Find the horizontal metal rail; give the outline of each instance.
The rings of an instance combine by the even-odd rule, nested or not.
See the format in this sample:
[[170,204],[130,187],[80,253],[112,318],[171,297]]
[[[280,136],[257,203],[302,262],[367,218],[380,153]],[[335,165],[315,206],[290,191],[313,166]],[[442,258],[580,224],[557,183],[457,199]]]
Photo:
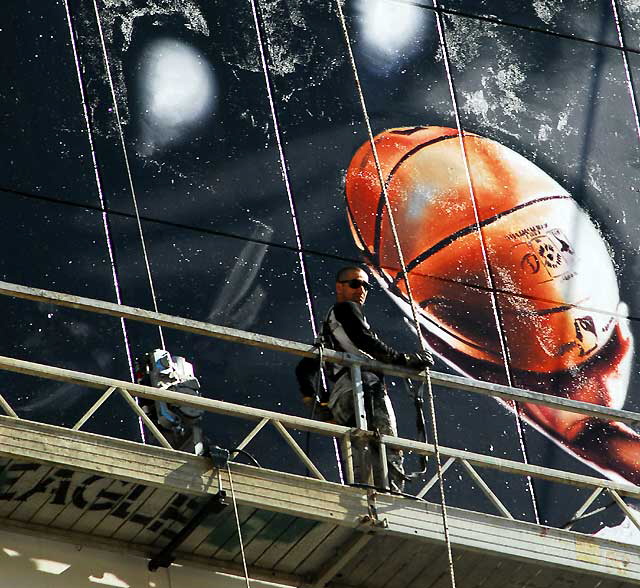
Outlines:
[[[388,447],[428,456],[436,454],[434,445],[385,435],[378,437],[364,429],[366,424],[356,429],[210,399],[198,397],[36,363],[0,356],[0,369],[66,382],[102,390],[102,394],[73,427],[79,430],[116,390],[144,422],[158,442],[169,450],[171,446],[162,433],[136,403],[133,396],[198,408],[206,411],[240,418],[260,421],[240,444],[236,453],[248,445],[262,428],[271,423],[314,477],[323,480],[324,476],[289,433],[287,428],[312,432],[338,438],[344,453],[347,482],[354,482],[353,460],[356,456],[351,447],[351,436],[368,437],[380,444],[380,455],[384,456]],[[316,357],[320,352],[311,345],[113,303],[9,283],[0,281],[0,294],[133,320],[233,342],[305,357]],[[594,490],[571,521],[577,521],[602,491],[606,491],[640,530],[640,522],[634,513],[629,514],[621,495],[640,499],[640,487],[632,485],[445,447],[440,447],[440,454],[446,461],[443,472],[455,463],[459,463],[479,489],[487,496],[500,515],[510,519],[512,515],[473,467],[488,468],[519,476],[527,476]],[[431,378],[432,383],[446,387],[514,401],[537,404],[598,418],[628,423],[640,423],[640,414],[452,375],[434,372],[429,375],[326,349],[322,351],[322,360],[349,366],[357,374],[365,367],[403,378],[420,379]],[[20,418],[7,401],[0,394],[0,406],[9,417]],[[429,481],[416,496],[422,498],[436,482],[437,476]]]
[[[345,439],[355,434],[373,439],[377,438],[374,433],[356,430],[343,426],[246,406],[161,389],[26,361],[0,356],[0,369],[75,384],[81,386],[107,391],[112,388],[127,392],[133,396],[199,408],[206,411],[251,420],[272,422],[281,433],[284,427]],[[558,470],[446,447],[439,447],[442,458],[457,461],[465,461],[468,465],[492,469],[519,476],[530,476],[577,487],[602,488],[623,495],[640,499],[640,487],[627,483],[617,482]],[[381,434],[379,441],[389,447],[400,449],[420,455],[435,455],[435,447],[431,444]],[[88,410],[93,411],[93,406]]]
[[[0,295],[8,296],[83,310],[165,327],[228,341],[306,357],[317,356],[318,350],[312,345],[259,334],[123,305],[0,281]],[[632,412],[506,386],[438,372],[430,372],[431,383],[449,388],[520,402],[537,404],[598,418],[640,425],[640,414]],[[411,370],[351,355],[323,349],[323,360],[344,365],[358,365],[403,378],[424,379],[425,375]]]

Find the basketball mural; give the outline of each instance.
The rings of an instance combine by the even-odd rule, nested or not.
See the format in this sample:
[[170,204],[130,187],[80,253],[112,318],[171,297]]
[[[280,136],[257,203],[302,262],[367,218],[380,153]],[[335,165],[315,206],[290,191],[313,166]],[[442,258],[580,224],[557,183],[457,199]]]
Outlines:
[[[506,383],[509,372],[514,385],[608,406],[622,407],[626,396],[632,352],[631,334],[617,318],[627,310],[620,300],[616,276],[604,239],[589,217],[560,185],[534,164],[499,143],[469,132],[461,139],[455,129],[435,127],[394,128],[379,134],[374,141],[380,165],[379,171],[368,140],[351,159],[346,178],[347,212],[352,235],[373,273],[410,318],[412,312],[391,225],[395,222],[408,279],[425,337],[443,360],[469,376]],[[525,403],[522,410],[529,421],[581,457],[614,476],[640,483],[640,436],[622,423],[605,423],[575,414]],[[383,176],[391,214],[387,211],[378,171]]]
[[[431,3],[390,0],[343,0],[346,36],[334,0],[257,0],[253,2],[186,0],[52,2],[11,1],[0,41],[6,43],[5,123],[2,188],[4,254],[0,276],[4,281],[110,301],[310,344],[334,299],[334,274],[341,266],[364,262],[379,284],[369,292],[365,316],[380,337],[398,350],[417,351],[408,293],[379,179],[384,182],[423,336],[437,356],[435,370],[640,412],[640,228],[638,84],[640,5],[637,1],[443,0],[436,11]],[[434,387],[441,445],[580,474],[640,482],[640,438],[633,428],[531,405],[504,406],[485,396]],[[133,360],[163,345],[158,328],[4,297],[0,301],[4,330],[0,355],[128,380]],[[295,390],[294,358],[163,328],[164,347],[192,361],[206,397],[309,417]],[[588,497],[580,490],[492,471],[486,481],[505,506],[525,520],[561,527]],[[92,402],[68,386],[4,374],[3,395],[21,417],[67,426],[76,422]],[[87,422],[88,431],[141,441],[138,419],[113,397],[101,415]],[[450,506],[494,512],[464,472],[452,464],[444,479]],[[275,438],[259,445],[255,456],[263,466],[302,474],[305,470]],[[388,379],[402,437],[415,435],[415,410],[401,382]],[[221,446],[234,447],[245,437],[240,427],[210,418],[206,433]],[[590,533],[619,524],[624,517],[612,507],[578,523],[579,530]],[[339,480],[334,450],[315,442],[310,450],[332,480]],[[366,122],[375,132],[380,171],[371,151]]]

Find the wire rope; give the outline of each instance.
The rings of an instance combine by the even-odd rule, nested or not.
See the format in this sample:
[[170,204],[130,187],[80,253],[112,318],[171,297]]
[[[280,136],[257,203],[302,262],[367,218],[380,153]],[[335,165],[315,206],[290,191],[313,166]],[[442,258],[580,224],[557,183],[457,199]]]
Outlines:
[[[269,52],[262,35],[261,18],[258,4],[259,0],[249,0],[252,12],[261,64],[263,73],[269,106],[277,147],[281,174],[286,191],[296,244],[296,249],[306,300],[310,323],[314,340],[318,340],[318,331],[315,319],[308,278],[308,272],[304,258],[302,238],[288,170],[286,157],[280,129],[280,125],[275,102],[273,89],[267,59]],[[338,466],[338,471],[341,482],[344,483],[337,442],[334,437],[333,442],[334,450]],[[322,368],[320,363],[320,370],[323,388],[326,392],[326,382]],[[315,412],[315,403],[311,413]]]
[[[448,47],[444,30],[443,16],[439,9],[438,0],[432,0],[434,8],[440,44],[453,110],[465,172],[468,189],[473,209],[477,232],[482,254],[483,263],[489,286],[488,291],[490,296],[494,319],[499,338],[504,367],[508,386],[513,387],[513,379],[509,362],[507,338],[502,326],[500,310],[497,298],[497,292],[489,259],[480,216],[478,203],[473,184],[464,137],[464,131],[461,123],[457,98],[451,70]],[[524,462],[529,464],[524,438],[524,433],[516,402],[510,402],[513,410],[520,449]],[[540,523],[535,492],[531,478],[527,476],[527,485],[532,501],[532,507],[536,523]]]
[[622,56],[625,72],[627,85],[631,101],[634,114],[634,120],[638,137],[640,140],[640,119],[638,102],[634,91],[633,80],[625,43],[617,0],[611,0],[611,4],[615,21],[617,34],[622,50]]
[[301,272],[310,322],[314,339],[317,337],[317,331],[308,281],[308,276],[303,254],[303,245],[289,176],[279,122],[267,60],[268,50],[265,46],[261,28],[261,21],[258,7],[255,0],[249,0],[251,7],[257,40],[261,65],[263,73],[269,106],[278,152],[281,175],[285,186],[295,238],[299,264]]
[[227,461],[227,470],[228,474],[234,513],[236,524],[240,548],[244,574],[247,588],[251,588],[243,542],[242,536],[236,497],[231,472],[230,465]]
[[[123,154],[123,156],[129,188],[131,195],[138,229],[148,282],[150,290],[154,311],[159,312],[157,303],[157,299],[153,281],[149,259],[146,246],[137,202],[137,198],[124,137],[122,122],[119,110],[118,101],[111,73],[107,49],[98,8],[96,0],[93,0],[93,4],[107,78],[111,94],[118,133]],[[162,350],[166,348],[163,334],[162,327],[158,325],[159,336]]]
[[[78,83],[84,120],[86,128],[97,192],[100,204],[102,222],[117,304],[122,304],[122,300],[117,267],[111,233],[109,217],[106,209],[102,178],[100,173],[90,117],[87,103],[87,99],[76,41],[76,36],[68,0],[64,0],[64,4]],[[133,362],[126,324],[124,318],[120,317],[120,323],[131,382],[135,381]],[[145,441],[145,437],[142,419],[138,418],[139,429],[142,440]]]
[[[353,51],[345,17],[342,8],[342,0],[336,0],[337,10],[353,75],[362,112],[384,201],[384,206],[388,216],[396,251],[400,262],[403,279],[409,300],[415,329],[423,352],[427,351],[426,344],[421,334],[421,329],[413,296],[407,273],[401,246],[388,196],[387,186],[383,174],[378,155],[374,137]],[[455,574],[446,506],[445,492],[439,446],[434,397],[428,368],[425,372],[428,385],[428,392],[431,417],[433,441],[439,484],[443,530],[447,554],[450,579],[452,588],[456,588]]]

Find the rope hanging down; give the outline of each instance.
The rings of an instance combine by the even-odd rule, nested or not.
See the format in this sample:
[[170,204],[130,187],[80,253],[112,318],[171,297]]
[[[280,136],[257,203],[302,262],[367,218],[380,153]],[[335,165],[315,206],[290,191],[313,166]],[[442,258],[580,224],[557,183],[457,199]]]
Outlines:
[[241,528],[238,511],[231,471],[229,463],[227,463],[227,469],[234,512],[236,523],[239,542],[244,573],[245,576],[246,588],[251,588],[244,548],[241,532]]
[[[105,199],[102,178],[99,169],[97,154],[94,141],[94,134],[89,113],[88,103],[76,41],[76,36],[68,0],[64,0],[65,9],[70,38],[80,95],[83,114],[91,156],[98,197],[100,204],[102,222],[109,259],[117,304],[122,304],[122,300],[117,266],[114,249],[112,242],[111,227]],[[135,382],[133,359],[125,320],[120,317],[120,323],[131,382]],[[138,421],[141,438],[145,443],[145,435],[142,421],[139,417]]]
[[[361,107],[384,201],[384,205],[392,232],[395,248],[400,262],[403,279],[411,307],[413,323],[423,352],[427,351],[426,344],[422,336],[415,303],[409,282],[400,242],[388,197],[387,184],[384,178],[377,151],[369,117],[350,40],[345,17],[342,8],[342,0],[336,0],[337,10],[345,41],[347,51],[354,78]],[[439,484],[443,528],[448,558],[450,577],[452,588],[456,588],[455,577],[447,513],[441,461],[439,447],[434,398],[428,368],[425,372],[428,385],[428,391],[433,440]]]
[[[251,7],[261,65],[264,77],[272,122],[277,146],[281,173],[287,196],[296,243],[296,249],[306,300],[314,341],[318,341],[319,334],[315,320],[310,290],[308,282],[308,273],[304,259],[302,239],[298,223],[298,219],[287,166],[286,159],[275,102],[273,95],[272,84],[268,66],[267,59],[269,53],[263,38],[261,23],[261,17],[257,0],[249,0]],[[337,442],[334,438],[333,444],[340,480],[344,483]],[[326,393],[326,380],[322,374],[322,382],[323,388]],[[314,402],[310,418],[314,418],[316,407]],[[310,433],[307,433],[307,453],[309,448]]]
[[317,330],[314,317],[306,267],[303,255],[303,249],[301,235],[298,224],[297,215],[289,177],[283,143],[280,131],[280,127],[272,89],[272,84],[269,72],[267,60],[268,51],[263,40],[259,10],[255,0],[250,0],[261,65],[263,72],[274,132],[278,151],[280,168],[287,196],[295,237],[299,263],[314,340],[317,336]]

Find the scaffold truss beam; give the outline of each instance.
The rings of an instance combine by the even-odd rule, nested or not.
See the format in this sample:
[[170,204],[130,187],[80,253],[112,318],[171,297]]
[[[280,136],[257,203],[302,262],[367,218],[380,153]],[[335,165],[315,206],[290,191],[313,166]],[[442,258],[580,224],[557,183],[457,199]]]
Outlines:
[[[0,295],[63,306],[155,325],[251,346],[307,357],[316,357],[318,353],[313,345],[269,336],[124,305],[0,281]],[[438,372],[430,372],[431,383],[445,387],[513,401],[538,404],[589,416],[631,424],[640,424],[640,414],[629,411],[591,404],[532,391]],[[390,375],[417,380],[425,380],[425,375],[411,370],[330,350],[323,349],[323,360],[344,365],[358,365]],[[128,389],[132,391],[130,383]]]

